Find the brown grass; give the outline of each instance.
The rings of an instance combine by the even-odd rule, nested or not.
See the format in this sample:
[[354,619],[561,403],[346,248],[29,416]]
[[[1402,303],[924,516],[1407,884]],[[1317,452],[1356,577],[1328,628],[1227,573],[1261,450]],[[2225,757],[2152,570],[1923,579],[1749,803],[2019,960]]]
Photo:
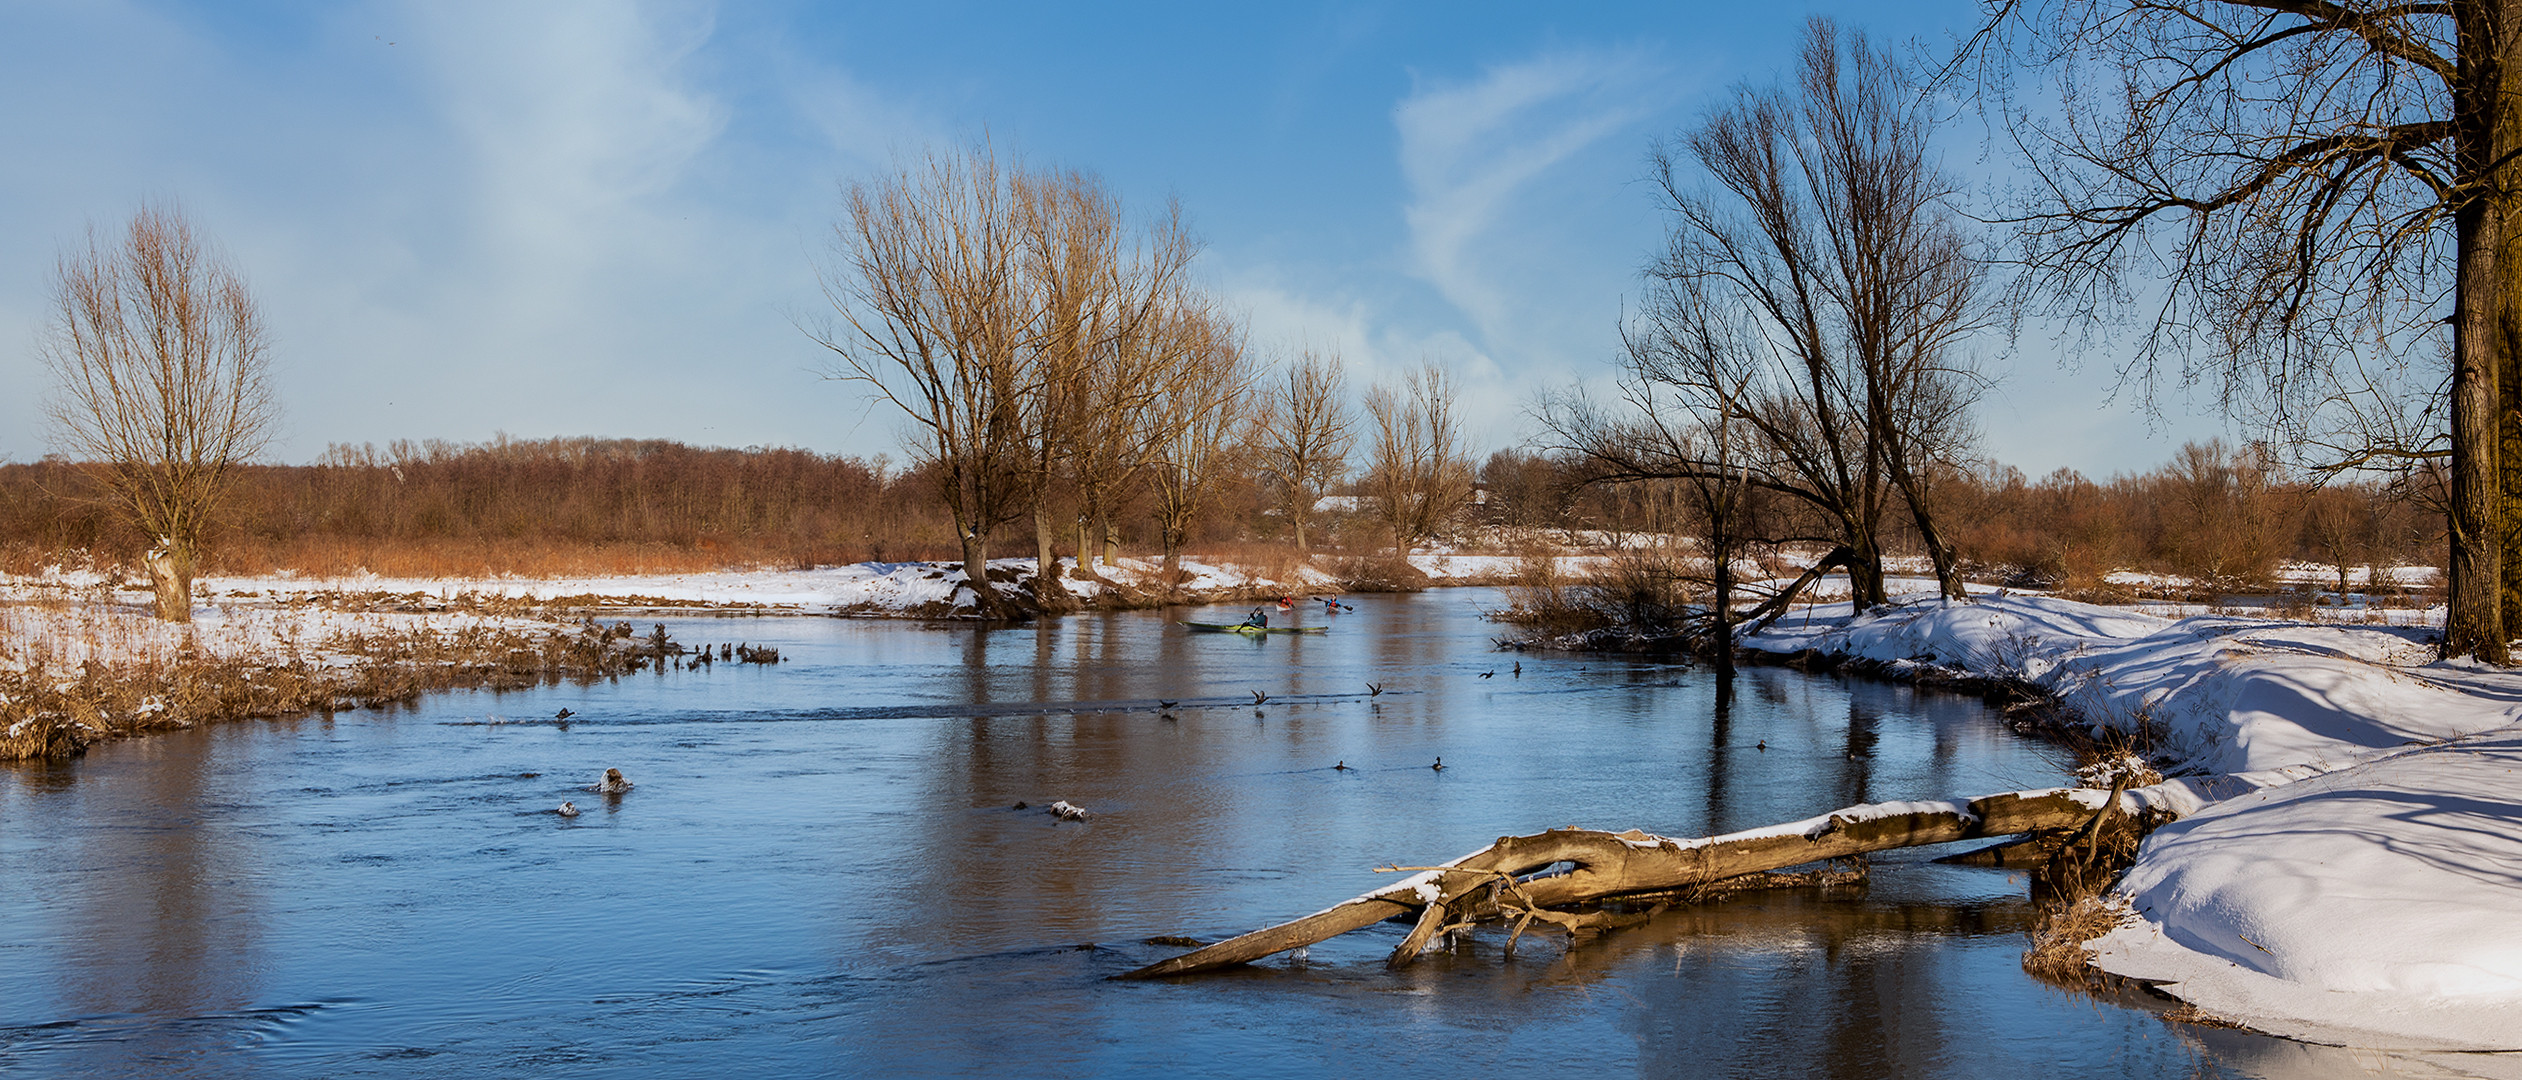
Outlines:
[[2164,1021],[2207,1027],[2231,1029],[2241,1029],[2245,1026],[2208,1013],[2192,1003],[2183,1002],[2159,1014]]
[[24,670],[0,671],[0,760],[70,757],[97,742],[221,721],[370,707],[450,688],[515,688],[568,679],[622,674],[644,662],[628,639],[558,623],[541,629],[469,627],[352,634],[325,644],[330,663],[289,647],[281,654],[244,660],[205,656],[187,647],[168,660],[115,663],[88,662],[73,669],[55,668],[38,656]]
[[2032,944],[2022,958],[2023,969],[2032,976],[2050,984],[2073,988],[2100,989],[2102,984],[2098,970],[2091,965],[2092,952],[2087,943],[2115,929],[2128,917],[2126,911],[2098,896],[2084,896],[2071,902],[2046,906],[2032,935]]

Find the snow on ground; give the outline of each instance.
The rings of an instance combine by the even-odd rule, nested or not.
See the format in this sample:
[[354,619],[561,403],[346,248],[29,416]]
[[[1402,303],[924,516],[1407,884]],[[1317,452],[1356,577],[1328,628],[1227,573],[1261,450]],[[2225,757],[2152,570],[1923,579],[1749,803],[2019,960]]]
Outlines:
[[1761,651],[1824,653],[2027,681],[2050,691],[2099,728],[2152,731],[2177,770],[2220,779],[2192,784],[2226,797],[2154,833],[2118,891],[2136,913],[2130,924],[2096,942],[2098,963],[2111,972],[2152,981],[2209,1013],[2290,1037],[2366,1048],[2522,1050],[2522,705],[2522,673],[2431,660],[2430,631],[2406,627],[2313,624],[2215,614],[2176,619],[2035,595],[1995,594],[1957,605],[1917,596],[1890,610],[1853,616],[1845,602],[1798,610],[1744,642]]
[[547,622],[463,612],[351,612],[316,606],[197,601],[191,625],[157,621],[145,595],[92,592],[75,599],[30,590],[15,582],[0,582],[0,670],[23,671],[39,665],[57,671],[75,669],[92,662],[165,664],[186,650],[211,658],[284,662],[300,658],[319,665],[343,662],[334,652],[349,636],[423,632],[446,635],[482,628],[541,630]]
[[[584,600],[591,606],[712,607],[825,614],[970,614],[976,601],[960,562],[867,563],[802,570],[751,569],[699,573],[537,578],[399,578],[374,575],[316,576],[288,573],[254,576],[206,576],[195,582],[208,628],[233,620],[275,627],[303,625],[313,634],[368,615],[327,619],[313,611],[282,619],[267,614],[276,605],[335,595],[365,598],[372,613],[382,597],[418,613],[445,607],[459,599]],[[147,604],[147,593],[87,571],[56,571],[34,576],[0,578],[0,605],[27,612],[29,602],[47,597],[55,608],[81,608],[100,596],[136,612]],[[1223,563],[1184,559],[1182,589],[1191,595],[1267,592],[1316,595],[1341,591],[1338,578],[1312,565],[1298,565],[1283,577]],[[1433,552],[1411,555],[1412,565],[1437,582],[1502,580],[1518,571],[1519,559],[1505,555]],[[1124,559],[1097,572],[1120,587],[1146,588],[1156,581],[1161,565],[1150,559]],[[1073,578],[1074,560],[1062,560],[1064,587],[1079,598],[1093,598],[1112,587],[1094,580]],[[992,577],[1030,575],[1035,563],[1027,557],[991,560]],[[146,618],[81,624],[97,631],[129,621],[145,630]],[[34,614],[25,618],[58,621],[67,616]]]

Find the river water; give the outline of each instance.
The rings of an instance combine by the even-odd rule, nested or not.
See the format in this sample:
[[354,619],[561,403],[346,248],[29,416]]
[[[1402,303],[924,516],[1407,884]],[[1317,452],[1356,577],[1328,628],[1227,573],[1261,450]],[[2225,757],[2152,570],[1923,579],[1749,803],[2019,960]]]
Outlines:
[[[2252,1076],[2353,1069],[2359,1061],[2280,1040],[2168,1024],[2144,1006],[2045,988],[2018,970],[2032,911],[2017,875],[1929,865],[1917,851],[1879,860],[1862,898],[1748,893],[1572,949],[1548,936],[1502,959],[1502,934],[1475,934],[1399,973],[1380,964],[1404,928],[1387,924],[1234,973],[1150,984],[1106,979],[1174,952],[1150,936],[1220,937],[1310,912],[1390,880],[1373,867],[1450,859],[1503,835],[1573,824],[1689,836],[1763,825],[1864,801],[1976,794],[2059,783],[2055,751],[2009,732],[1976,700],[1780,669],[1746,670],[1722,712],[1707,671],[1642,660],[1497,652],[1486,590],[1353,598],[1353,613],[1297,612],[1329,634],[1258,639],[1188,633],[1167,618],[1238,619],[1222,608],[1094,615],[999,631],[811,618],[671,620],[678,641],[773,644],[787,660],[508,693],[449,693],[391,710],[236,724],[104,746],[67,765],[0,767],[0,1074],[254,1076],[1330,1076],[1523,1069],[1652,1076]],[[584,790],[609,766],[638,785],[619,799]],[[1060,798],[1093,816],[1062,824],[1038,809]]]

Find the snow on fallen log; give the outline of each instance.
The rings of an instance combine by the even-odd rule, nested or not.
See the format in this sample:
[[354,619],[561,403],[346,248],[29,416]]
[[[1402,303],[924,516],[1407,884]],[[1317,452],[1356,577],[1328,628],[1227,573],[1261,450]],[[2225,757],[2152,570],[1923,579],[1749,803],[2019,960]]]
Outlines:
[[1194,973],[1247,963],[1417,911],[1417,924],[1392,956],[1393,964],[1407,963],[1447,926],[1511,914],[1520,916],[1599,901],[1667,893],[1776,869],[1895,848],[2086,827],[2117,796],[2119,813],[2175,815],[2204,804],[2201,791],[2191,783],[2176,782],[2122,792],[2067,788],[1999,793],[1965,801],[1899,802],[1861,805],[1794,822],[1702,839],[1674,839],[1633,830],[1620,833],[1571,828],[1511,837],[1311,915],[1228,939],[1124,974],[1120,978],[1141,979]]

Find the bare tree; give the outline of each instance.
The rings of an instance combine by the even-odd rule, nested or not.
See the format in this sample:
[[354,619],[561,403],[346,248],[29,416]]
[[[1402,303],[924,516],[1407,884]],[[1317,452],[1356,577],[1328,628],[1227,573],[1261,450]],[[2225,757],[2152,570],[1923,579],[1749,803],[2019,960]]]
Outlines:
[[1029,305],[1039,321],[1026,338],[1024,392],[1026,471],[1036,543],[1035,599],[1048,610],[1066,607],[1069,597],[1061,584],[1053,548],[1062,474],[1079,451],[1080,436],[1094,404],[1088,373],[1099,349],[1119,332],[1115,322],[1125,317],[1121,300],[1120,227],[1117,203],[1099,182],[1082,174],[1027,173],[1015,177],[1016,199],[1021,219],[1024,286],[1034,294]]
[[1764,491],[1780,486],[1762,464],[1774,456],[1749,408],[1768,403],[1751,389],[1760,369],[1748,361],[1758,350],[1740,320],[1719,315],[1704,292],[1673,292],[1650,332],[1630,337],[1630,370],[1621,383],[1623,400],[1617,409],[1577,394],[1545,401],[1541,415],[1559,446],[1582,461],[1589,482],[1651,489],[1672,484],[1689,509],[1699,547],[1709,564],[1704,628],[1694,635],[1720,667],[1719,699],[1730,699],[1736,595],[1735,565],[1763,535],[1758,512]]
[[49,409],[60,447],[82,462],[107,499],[153,540],[145,561],[153,580],[159,618],[182,623],[191,619],[191,588],[206,527],[245,461],[265,448],[277,420],[277,404],[268,383],[269,343],[256,303],[240,273],[202,243],[179,208],[145,204],[132,218],[120,246],[106,246],[91,226],[84,245],[57,258],[51,321],[39,349],[57,384]]
[[2159,375],[2212,384],[2235,413],[2288,412],[2339,404],[2334,387],[2375,385],[2335,370],[2424,364],[2447,325],[2452,345],[2446,380],[2418,379],[2428,423],[2370,429],[2333,464],[2395,464],[2418,471],[2449,464],[2449,591],[2443,653],[2507,662],[2509,627],[2522,618],[2522,538],[2512,506],[2522,497],[2522,458],[2501,444],[2522,437],[2522,386],[2512,354],[2522,319],[2522,183],[2522,94],[2522,2],[2499,0],[2402,3],[2385,0],[1991,0],[1979,57],[1993,60],[1982,98],[2006,106],[2009,72],[2028,72],[2056,95],[2039,106],[1999,110],[2038,179],[2040,198],[2023,216],[2027,312],[2093,325],[2098,316],[2146,305],[2142,342],[2121,375],[2149,385]]
[[867,383],[918,425],[912,450],[918,465],[934,465],[961,544],[965,571],[983,613],[1000,618],[1018,614],[987,578],[987,549],[992,532],[1025,511],[1025,347],[1038,319],[1019,275],[1022,237],[1012,185],[987,144],[963,150],[927,153],[872,181],[850,184],[845,218],[833,230],[833,261],[818,274],[839,321],[812,334],[840,358],[830,377]]
[[1396,558],[1406,558],[1410,545],[1435,534],[1444,522],[1468,503],[1473,493],[1473,471],[1454,412],[1455,388],[1444,369],[1431,359],[1406,374],[1400,387],[1377,385],[1364,398],[1374,441],[1364,479],[1366,489],[1377,501],[1377,511],[1392,532]]
[[1081,335],[1081,354],[1062,396],[1068,410],[1064,469],[1076,495],[1077,563],[1080,572],[1091,575],[1092,547],[1102,545],[1107,566],[1112,558],[1112,505],[1129,483],[1149,466],[1151,450],[1141,415],[1154,406],[1174,375],[1164,365],[1182,361],[1180,353],[1159,346],[1169,308],[1181,302],[1184,275],[1201,248],[1188,229],[1178,204],[1169,204],[1162,216],[1115,247],[1110,282],[1092,333]]
[[1343,477],[1355,436],[1344,394],[1345,380],[1339,356],[1307,348],[1300,351],[1266,390],[1265,421],[1258,438],[1261,469],[1279,509],[1293,528],[1296,547],[1300,554],[1308,549],[1307,530],[1323,491]]
[[1935,463],[1959,458],[1971,433],[1966,417],[1983,384],[1960,344],[1985,322],[1981,271],[1946,204],[1952,188],[1930,154],[1932,126],[1899,66],[1856,36],[1843,57],[1835,27],[1818,18],[1809,24],[1795,90],[1745,90],[1675,147],[1658,147],[1652,174],[1675,219],[1665,252],[1651,268],[1646,310],[1628,334],[1633,381],[1664,386],[1662,395],[1632,392],[1633,402],[1662,398],[1696,413],[1700,434],[1677,433],[1660,444],[1670,450],[1723,447],[1749,455],[1735,462],[1639,459],[1663,478],[1728,478],[1803,502],[1827,524],[1828,564],[1844,568],[1859,607],[1883,603],[1882,514],[1894,497],[1905,503],[1928,549],[1945,596],[1963,596],[1955,561],[1933,521],[1927,483]]
[[1152,407],[1143,411],[1144,441],[1149,447],[1163,556],[1162,577],[1169,585],[1178,579],[1181,550],[1202,507],[1229,473],[1233,451],[1244,439],[1252,380],[1241,327],[1203,298],[1192,297],[1170,309],[1151,336],[1153,345],[1168,357],[1159,367],[1166,373],[1163,388]]

